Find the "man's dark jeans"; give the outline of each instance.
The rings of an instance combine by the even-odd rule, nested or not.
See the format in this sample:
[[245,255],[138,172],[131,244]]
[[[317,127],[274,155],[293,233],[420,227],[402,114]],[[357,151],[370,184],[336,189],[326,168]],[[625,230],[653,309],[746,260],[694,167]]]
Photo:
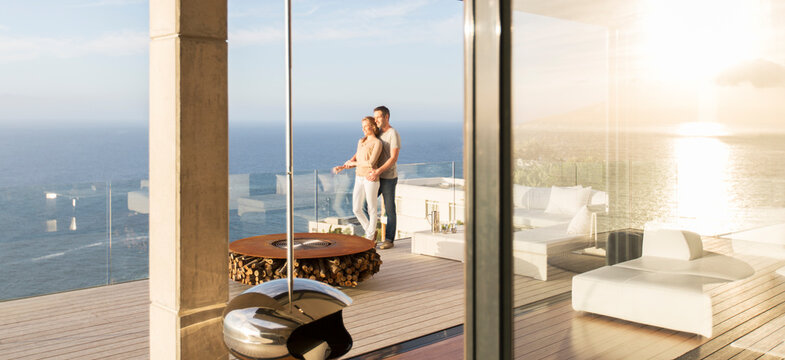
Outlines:
[[[397,184],[398,178],[388,179],[379,178],[380,185],[378,194],[384,198],[385,213],[387,220],[384,241],[394,242],[396,231],[397,221],[395,199],[395,191]],[[367,215],[367,202],[363,207],[363,208]]]

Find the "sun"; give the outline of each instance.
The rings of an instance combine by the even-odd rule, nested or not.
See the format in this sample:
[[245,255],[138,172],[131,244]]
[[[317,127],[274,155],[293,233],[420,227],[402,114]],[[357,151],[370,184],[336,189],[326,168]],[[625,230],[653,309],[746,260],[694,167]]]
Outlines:
[[641,11],[639,54],[644,62],[644,67],[652,71],[652,75],[683,80],[710,78],[715,76],[724,69],[740,62],[760,56],[763,29],[766,17],[762,16],[763,11],[760,2],[744,0],[648,0]]

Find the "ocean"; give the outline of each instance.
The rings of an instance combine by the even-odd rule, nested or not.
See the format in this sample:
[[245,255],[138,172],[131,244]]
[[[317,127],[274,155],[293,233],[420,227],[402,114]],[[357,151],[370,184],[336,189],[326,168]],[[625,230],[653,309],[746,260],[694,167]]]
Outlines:
[[[0,268],[0,300],[25,297],[146,278],[148,250],[148,215],[137,211],[129,197],[144,190],[143,182],[148,176],[148,133],[146,128],[99,126],[73,128],[56,126],[45,128],[13,128],[0,130]],[[230,125],[229,173],[246,179],[249,196],[276,193],[276,176],[285,172],[284,126]],[[402,138],[402,149],[399,159],[400,171],[411,176],[452,176],[454,164],[457,176],[462,177],[463,126],[433,123],[395,126]],[[359,124],[331,127],[301,126],[294,129],[294,167],[296,179],[311,179],[350,158],[362,133]],[[241,217],[235,209],[230,214],[230,241],[259,234],[285,232],[285,215],[283,211],[272,211],[262,215],[251,213]],[[307,222],[317,217],[352,214],[349,203],[319,208],[298,209],[295,214],[295,231],[307,231]]]
[[[148,171],[148,133],[146,127],[90,127],[70,128],[62,126],[0,129],[0,188],[34,184],[63,184],[89,182],[100,182],[146,178]],[[238,125],[229,127],[229,173],[268,173],[285,171],[285,130],[283,126],[264,126]],[[307,171],[317,169],[329,169],[342,163],[353,155],[357,141],[362,135],[360,126],[343,125],[331,127],[301,126],[294,128],[294,171]],[[402,150],[398,163],[462,161],[463,142],[462,123],[453,124],[407,125],[396,126],[402,138]]]
[[[147,131],[143,128],[93,127],[81,129],[8,129],[0,132],[0,292],[0,300],[25,297],[147,278],[148,218],[129,201],[135,192],[144,191],[143,180],[147,178]],[[600,217],[600,230],[643,227],[650,222],[670,224],[706,235],[720,235],[785,221],[785,135],[773,133],[710,137],[681,136],[675,134],[632,132],[611,137],[599,132],[539,131],[516,131],[513,170],[516,183],[532,186],[582,185],[608,191],[611,210]],[[234,126],[230,128],[229,172],[248,182],[248,196],[276,193],[276,175],[284,173],[284,127]],[[463,139],[461,125],[410,125],[397,126],[402,137],[401,172],[403,177],[462,176]],[[360,134],[359,127],[350,129],[306,127],[295,128],[294,166],[297,179],[314,179],[352,156]],[[257,234],[285,232],[284,210],[240,216],[234,209],[230,213],[230,241]],[[309,219],[352,214],[348,202],[295,210],[295,231],[306,231]]]

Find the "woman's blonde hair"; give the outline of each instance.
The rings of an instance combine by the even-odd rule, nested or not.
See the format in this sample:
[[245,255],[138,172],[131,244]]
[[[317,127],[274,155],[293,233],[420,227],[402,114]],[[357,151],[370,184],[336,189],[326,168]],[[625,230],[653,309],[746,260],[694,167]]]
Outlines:
[[[370,116],[365,116],[361,121],[361,123],[367,120],[371,125],[373,129],[373,132],[376,137],[378,137],[380,133],[380,130],[376,124],[375,121],[374,117]],[[367,137],[363,137],[364,140]]]

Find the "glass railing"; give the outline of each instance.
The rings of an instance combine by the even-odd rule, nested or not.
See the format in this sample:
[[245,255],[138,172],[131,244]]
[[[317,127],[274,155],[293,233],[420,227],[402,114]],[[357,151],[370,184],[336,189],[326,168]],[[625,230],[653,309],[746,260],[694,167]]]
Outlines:
[[785,183],[777,169],[756,170],[740,172],[723,164],[703,164],[700,158],[694,159],[685,159],[652,161],[564,161],[516,160],[513,169],[514,184],[540,188],[581,186],[604,192],[607,197],[607,207],[598,213],[598,228],[600,232],[624,229],[642,229],[651,222],[691,230],[707,236],[712,236],[779,223],[785,221],[785,203],[781,195]]
[[147,277],[147,256],[148,220],[147,216],[127,210],[127,193],[139,188],[140,180],[109,183],[88,183],[14,187],[0,190],[0,230],[0,271],[3,275],[0,281],[0,300],[31,296],[102,285]]
[[[148,278],[149,204],[147,179],[71,184],[18,186],[0,190],[0,301]],[[642,229],[650,222],[672,224],[707,235],[718,235],[782,222],[785,218],[785,205],[780,196],[785,182],[777,177],[755,176],[703,169],[701,173],[678,171],[672,162],[537,161],[533,160],[516,160],[512,170],[515,184],[530,187],[572,186],[581,185],[605,193],[607,207],[597,210],[597,232],[625,229]],[[414,232],[431,230],[434,211],[441,226],[461,225],[465,220],[463,170],[459,161],[400,165],[396,197],[398,238],[413,236]],[[335,232],[362,235],[363,231],[353,218],[352,199],[355,177],[353,169],[335,175],[328,169],[295,172],[294,181],[294,231],[299,232]],[[261,234],[284,233],[286,229],[285,177],[283,173],[230,174],[230,241]],[[706,176],[723,177],[723,189],[706,188],[701,181]]]
[[[148,277],[149,211],[149,182],[145,179],[120,181],[0,188],[0,297],[0,301],[144,279]],[[354,169],[335,175],[329,169],[295,172],[294,177],[294,232],[339,232],[361,235],[363,230],[353,222],[352,199],[355,178]],[[229,241],[262,234],[286,232],[286,176],[282,173],[230,174],[229,184],[230,226]],[[415,181],[417,186],[440,187],[449,194],[445,199],[454,198],[441,204],[422,200],[402,199],[400,192],[396,197],[399,210],[399,237],[409,236],[413,231],[427,230],[426,207],[443,212],[442,223],[463,221],[462,168],[458,162],[399,164],[399,185]],[[407,222],[405,216],[417,219]]]
[[[355,173],[353,169],[346,170],[338,174],[333,174],[330,169],[295,172],[293,182],[294,195],[293,206],[294,232],[339,232],[347,234],[362,235],[362,230],[353,218],[352,197],[355,181]],[[277,174],[250,174],[247,191],[235,191],[233,197],[230,185],[230,241],[261,234],[282,233],[286,231],[286,178],[283,173]],[[462,179],[462,168],[459,163],[449,162],[402,164],[398,166],[398,186],[418,179],[436,184],[457,182],[452,179]],[[399,225],[399,236],[405,236],[426,226],[412,227],[405,223]],[[417,216],[426,222],[425,212],[426,208],[424,200],[417,206]],[[461,184],[448,191],[462,191],[462,181],[457,181]],[[396,194],[396,203],[400,202],[401,194]],[[401,214],[401,206],[407,205],[401,202],[398,213]],[[444,204],[445,210],[449,207],[454,205]],[[440,222],[447,224],[449,222],[445,219]],[[381,201],[378,210],[381,214]]]

